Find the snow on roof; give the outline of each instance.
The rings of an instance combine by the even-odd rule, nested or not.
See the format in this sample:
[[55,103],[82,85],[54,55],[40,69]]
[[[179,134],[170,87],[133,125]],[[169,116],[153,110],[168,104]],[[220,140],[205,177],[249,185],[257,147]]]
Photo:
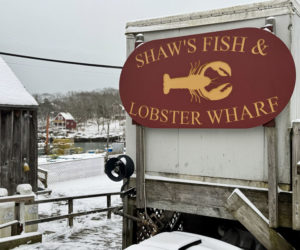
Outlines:
[[73,116],[69,113],[65,112],[60,112],[58,115],[60,114],[61,115],[67,120],[75,120]]
[[10,68],[3,59],[4,58],[0,57],[0,106],[38,106],[38,104],[34,98],[31,95],[25,88]]

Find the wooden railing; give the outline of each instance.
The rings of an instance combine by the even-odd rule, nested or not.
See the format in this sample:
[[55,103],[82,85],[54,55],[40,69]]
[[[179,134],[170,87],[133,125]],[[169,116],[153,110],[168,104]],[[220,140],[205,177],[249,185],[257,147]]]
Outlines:
[[[39,167],[38,169],[38,179],[43,184],[45,188],[48,188],[48,171]],[[41,174],[44,176],[40,176],[39,174]]]
[[[55,198],[36,200],[27,202],[26,205],[38,204],[54,202],[66,201],[68,206],[68,213],[69,214],[40,219],[27,221],[26,220],[25,225],[31,225],[39,223],[48,222],[56,220],[64,219],[68,218],[68,224],[71,228],[73,225],[73,218],[79,216],[90,214],[94,213],[107,212],[107,218],[110,219],[111,217],[112,210],[121,208],[123,206],[115,206],[111,207],[111,198],[112,196],[121,195],[125,193],[126,192],[111,192],[113,193],[109,193],[91,194],[87,195],[71,196]],[[96,197],[106,197],[107,201],[106,204],[107,204],[106,208],[104,208],[88,211],[74,213],[73,210],[73,201],[77,199],[81,199],[94,198]]]
[[18,220],[14,220],[6,223],[4,223],[0,225],[0,229],[1,229],[12,226],[19,224],[19,221]]
[[[15,210],[16,216],[18,218],[14,218],[19,222],[17,223],[14,221],[3,224],[1,225],[5,227],[9,226],[12,226],[12,235],[16,235],[20,233],[17,227],[19,223],[20,224],[22,225],[22,228],[25,228],[25,203],[28,202],[33,202],[35,198],[35,196],[33,195],[14,195],[12,196],[0,197],[0,203],[7,202],[14,202],[19,205],[15,207],[16,211]],[[7,225],[10,223],[12,223],[11,225]]]
[[[5,202],[15,202],[19,206],[16,206],[16,212],[17,216],[16,220],[0,225],[0,228],[4,228],[12,225],[12,235],[16,235],[18,230],[13,227],[21,224],[23,229],[26,225],[30,225],[57,220],[64,219],[68,219],[68,224],[71,228],[73,225],[73,219],[74,217],[86,215],[96,213],[107,212],[107,218],[110,219],[113,210],[118,210],[122,209],[122,206],[111,206],[111,196],[124,195],[132,191],[134,189],[132,188],[125,191],[119,192],[104,193],[84,195],[72,196],[63,197],[46,199],[36,200],[34,195],[17,195],[4,197],[0,197],[0,203]],[[56,202],[60,201],[67,201],[68,209],[68,214],[64,215],[45,218],[27,221],[25,221],[25,205],[29,205]],[[96,197],[106,197],[106,207],[104,208],[74,213],[73,210],[73,201],[77,199],[95,198]]]

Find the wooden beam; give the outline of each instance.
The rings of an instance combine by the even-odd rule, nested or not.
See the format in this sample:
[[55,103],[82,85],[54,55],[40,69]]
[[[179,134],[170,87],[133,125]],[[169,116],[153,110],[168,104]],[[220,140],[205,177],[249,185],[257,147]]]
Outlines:
[[[3,173],[2,166],[2,150],[3,152],[2,148],[4,147],[3,143],[2,134],[2,113],[0,109],[0,173]],[[2,183],[2,179],[0,174],[0,186],[3,187],[4,185]]]
[[[109,194],[107,197],[107,208],[111,207],[111,197]],[[107,213],[107,219],[111,219],[111,211],[110,209]]]
[[23,202],[30,202],[34,201],[35,197],[35,195],[12,195],[14,196],[10,196],[0,197],[0,205],[3,202],[14,202],[18,203]]
[[[225,204],[228,197],[233,191],[237,187],[241,189],[245,194],[268,219],[268,189],[264,188],[250,188],[246,186],[234,186],[193,181],[184,182],[183,180],[179,181],[170,178],[156,179],[156,177],[146,176],[146,187],[147,207],[162,209],[187,213],[191,213],[199,215],[233,220],[234,218],[229,211],[225,208]],[[292,227],[292,194],[289,192],[279,192],[279,226],[290,228]],[[136,178],[131,178],[129,186],[135,186]]]
[[266,127],[265,129],[267,142],[268,164],[268,202],[270,227],[275,228],[279,227],[278,226],[278,183],[277,152],[276,129],[275,127]]
[[[122,249],[124,249],[130,246],[135,243],[136,243],[136,222],[135,222],[131,219],[124,216],[123,217],[123,221],[122,240]],[[126,196],[123,199],[123,213],[131,216],[136,217],[136,203],[133,199]]]
[[249,230],[262,245],[268,249],[277,250],[283,250],[294,249],[284,238],[273,229],[269,227],[269,221],[255,206],[239,189],[235,189],[232,194],[228,198],[226,204],[227,209],[231,212],[234,217]]
[[292,133],[293,131],[292,138],[292,189],[293,193],[292,198],[292,221],[293,229],[296,230],[300,230],[300,177],[299,164],[298,164],[300,160],[300,122],[294,122],[292,126]]
[[30,183],[32,186],[33,192],[37,192],[38,187],[37,182],[38,184],[38,177],[37,179],[38,174],[37,172],[38,164],[37,159],[38,161],[37,142],[37,128],[38,130],[37,121],[37,111],[35,110],[30,112],[30,119],[29,130],[30,128],[29,135],[29,150],[28,148],[29,158],[30,172]]
[[0,225],[0,229],[1,229],[15,225],[19,223],[19,221],[18,220],[14,220],[9,222],[1,224]]
[[144,144],[144,129],[141,125],[136,125],[136,193],[137,191],[136,198],[136,204],[137,208],[144,208],[145,206],[145,165]]
[[112,206],[114,207],[107,208],[97,209],[89,211],[86,211],[74,213],[57,216],[40,219],[31,220],[25,221],[25,225],[32,225],[40,223],[48,222],[58,220],[67,219],[75,217],[88,215],[90,214],[106,212],[110,210],[120,209],[123,207],[121,206]]
[[[69,199],[68,202],[68,214],[72,214],[73,212],[73,199]],[[69,227],[73,227],[73,218],[71,215],[68,219],[68,223]]]
[[11,249],[19,246],[25,244],[33,244],[35,243],[42,242],[42,234],[40,233],[35,232],[33,233],[27,233],[20,235],[2,238],[0,240],[0,249],[2,250]]
[[[105,193],[93,194],[83,195],[71,196],[52,198],[46,199],[42,199],[31,201],[25,204],[28,205],[33,204],[37,204],[53,202],[66,201],[72,199],[72,200],[90,198],[109,196],[112,196],[121,195],[125,193],[125,191],[121,192],[117,192]],[[2,197],[1,199],[0,197],[0,203],[1,201]],[[19,196],[14,196],[17,197]]]

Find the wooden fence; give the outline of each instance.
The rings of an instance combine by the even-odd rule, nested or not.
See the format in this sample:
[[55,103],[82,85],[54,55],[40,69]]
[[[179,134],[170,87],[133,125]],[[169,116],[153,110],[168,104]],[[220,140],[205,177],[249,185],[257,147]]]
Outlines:
[[[73,225],[73,218],[79,216],[90,214],[103,212],[107,212],[107,218],[110,219],[112,210],[121,208],[123,206],[115,206],[111,207],[111,198],[112,196],[121,195],[125,193],[126,192],[113,192],[111,193],[107,193],[93,194],[85,195],[73,196],[54,198],[38,200],[30,201],[26,203],[26,205],[30,205],[37,204],[55,202],[66,201],[68,206],[68,213],[69,214],[40,219],[27,221],[26,220],[25,225],[31,225],[39,223],[48,222],[56,220],[64,219],[68,219],[68,224],[71,228]],[[105,203],[107,204],[106,208],[97,209],[89,211],[86,211],[74,213],[73,210],[73,201],[79,199],[95,198],[96,197],[106,197],[107,202]]]
[[38,168],[38,180],[43,184],[45,189],[49,188],[48,187],[48,171],[39,167]]
[[[121,192],[102,193],[85,195],[71,196],[55,198],[36,200],[34,195],[17,195],[4,197],[0,197],[0,203],[5,202],[16,202],[16,216],[15,220],[0,225],[0,229],[1,228],[12,226],[12,235],[16,235],[20,233],[17,227],[20,223],[23,229],[24,229],[26,225],[30,225],[64,219],[68,219],[68,224],[71,228],[73,225],[73,219],[74,217],[86,215],[96,213],[107,212],[107,218],[110,219],[113,210],[118,210],[122,209],[122,206],[111,206],[111,197],[121,195],[119,196],[125,195],[133,190],[132,188]],[[25,206],[29,205],[54,202],[58,202],[60,201],[67,201],[68,209],[68,214],[40,219],[25,221]],[[104,208],[74,213],[73,210],[73,201],[79,199],[95,198],[96,197],[106,197],[106,207]]]

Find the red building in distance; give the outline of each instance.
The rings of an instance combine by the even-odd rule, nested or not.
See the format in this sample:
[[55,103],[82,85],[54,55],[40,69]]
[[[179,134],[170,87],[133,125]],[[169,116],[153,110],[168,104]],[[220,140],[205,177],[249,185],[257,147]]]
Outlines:
[[60,112],[54,119],[53,122],[54,126],[64,128],[70,130],[76,129],[76,121],[75,121],[73,116],[69,113],[64,112]]

